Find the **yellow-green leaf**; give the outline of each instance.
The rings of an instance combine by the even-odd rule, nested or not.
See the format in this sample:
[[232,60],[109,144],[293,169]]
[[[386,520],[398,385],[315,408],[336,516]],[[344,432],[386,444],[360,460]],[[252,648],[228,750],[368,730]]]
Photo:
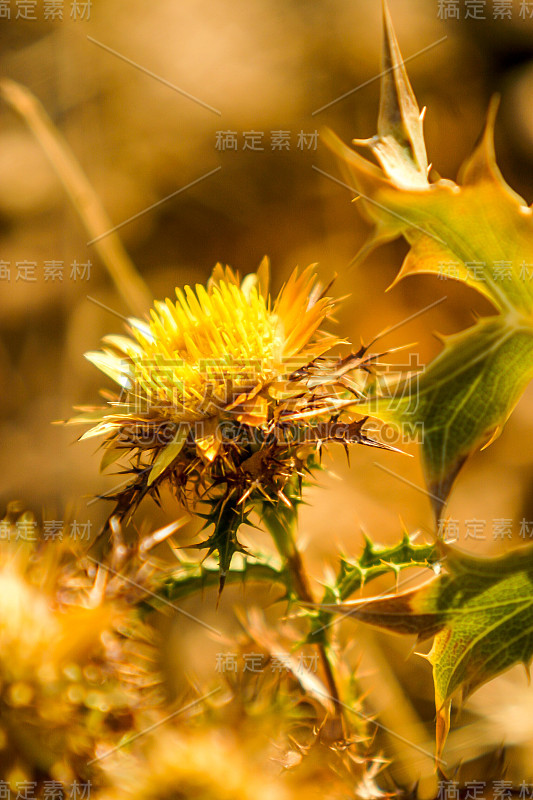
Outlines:
[[109,445],[105,447],[103,456],[102,457],[100,465],[100,472],[104,472],[107,468],[117,461],[124,453],[124,448],[114,447]]
[[162,449],[158,454],[152,465],[148,480],[148,486],[151,486],[154,482],[175,459],[181,451],[187,438],[188,430],[188,426],[179,426],[173,440]]

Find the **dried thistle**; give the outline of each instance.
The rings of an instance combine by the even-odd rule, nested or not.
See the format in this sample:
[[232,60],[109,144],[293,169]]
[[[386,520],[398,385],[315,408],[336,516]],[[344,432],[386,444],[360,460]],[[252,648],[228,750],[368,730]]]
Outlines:
[[136,724],[136,716],[140,709],[155,702],[153,691],[147,688],[158,680],[150,664],[156,653],[149,630],[121,598],[116,586],[108,593],[103,575],[90,562],[84,567],[66,543],[54,541],[23,541],[20,536],[24,526],[36,530],[31,514],[20,511],[16,504],[10,504],[6,516],[0,523],[2,534],[0,544],[0,775],[13,790],[23,781],[34,781],[36,790],[46,789],[46,782],[56,781],[67,787],[75,781],[93,781],[101,772],[95,761],[98,752],[111,746]]

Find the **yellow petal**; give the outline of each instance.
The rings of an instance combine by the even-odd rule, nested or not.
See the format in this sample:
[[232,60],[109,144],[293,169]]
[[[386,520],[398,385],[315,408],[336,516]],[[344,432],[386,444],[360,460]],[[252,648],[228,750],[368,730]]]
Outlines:
[[129,374],[131,367],[129,360],[116,358],[115,356],[102,352],[87,352],[84,357],[124,388],[130,388],[131,384]]

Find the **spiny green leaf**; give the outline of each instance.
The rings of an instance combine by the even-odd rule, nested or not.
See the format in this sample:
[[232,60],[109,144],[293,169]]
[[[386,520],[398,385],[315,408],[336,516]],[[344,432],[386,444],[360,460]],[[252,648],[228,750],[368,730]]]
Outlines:
[[[417,544],[405,530],[402,540],[394,546],[378,546],[365,536],[365,545],[361,556],[355,560],[341,559],[339,574],[334,584],[325,588],[322,604],[336,603],[344,601],[370,581],[384,574],[392,572],[396,574],[409,567],[433,567],[440,561],[441,555],[437,546],[433,544]],[[321,609],[318,613],[312,612],[312,628],[307,640],[316,643],[321,634],[328,628],[332,617],[331,613]]]
[[341,600],[345,600],[353,593],[372,580],[389,572],[397,573],[409,567],[425,567],[430,566],[438,562],[441,556],[435,544],[418,544],[410,537],[408,533],[404,531],[404,536],[398,544],[391,546],[383,546],[377,545],[367,538],[361,556],[355,561],[341,561],[341,568],[335,588],[337,597]]
[[533,328],[526,324],[518,325],[505,316],[484,318],[474,326],[458,334],[446,338],[444,349],[420,376],[416,376],[398,387],[391,397],[378,399],[365,404],[365,410],[398,427],[405,433],[422,436],[425,475],[436,516],[439,518],[452,483],[464,462],[474,449],[488,446],[500,433],[507,419],[533,375]]
[[[360,195],[360,205],[374,226],[374,233],[362,252],[366,254],[376,244],[403,235],[411,246],[397,279],[413,274],[428,273],[459,279],[489,298],[499,315],[485,319],[466,331],[448,339],[445,348],[420,379],[411,379],[398,387],[394,397],[359,405],[361,413],[372,413],[407,430],[422,430],[423,465],[437,515],[441,512],[455,478],[466,458],[477,448],[490,442],[500,431],[533,373],[533,211],[505,182],[494,159],[493,133],[497,103],[492,102],[483,138],[462,171],[462,185],[447,181],[409,183],[408,175],[425,164],[420,144],[421,128],[415,125],[415,103],[409,83],[391,80],[391,72],[383,76],[380,126],[388,118],[388,137],[396,142],[395,148],[389,143],[389,152],[410,153],[411,173],[399,170],[398,163],[391,166],[376,144],[372,145],[381,164],[381,170],[353,151],[331,133],[325,138],[341,158],[350,180]],[[386,59],[401,60],[391,28],[386,36]],[[392,124],[394,111],[385,113],[383,109],[396,109],[397,125]]]
[[517,549],[503,556],[488,558],[475,557],[443,545],[447,553],[445,573],[412,591],[321,607],[324,611],[347,614],[375,626],[399,633],[416,634],[420,640],[435,636],[428,658],[433,667],[437,716],[437,757],[441,755],[448,731],[451,700],[456,691],[461,690],[464,698],[482,684],[519,662],[528,666],[533,656],[533,544]]
[[[207,559],[201,562],[182,560],[180,567],[167,576],[157,590],[157,594],[166,599],[174,602],[209,588],[219,586],[219,570],[218,563],[212,559]],[[231,585],[252,582],[266,583],[270,585],[277,585],[287,588],[290,580],[287,571],[276,565],[269,557],[257,555],[253,556],[235,556],[231,566],[226,575],[226,583]]]
[[214,528],[208,538],[203,542],[190,546],[195,549],[207,549],[207,557],[214,553],[218,554],[219,597],[222,592],[229,572],[233,557],[237,553],[247,554],[246,550],[238,540],[238,530],[241,525],[248,523],[248,514],[243,506],[237,504],[234,496],[230,494],[211,504],[212,508],[205,514],[197,514],[197,516],[206,518],[206,528],[213,524]]
[[432,273],[445,278],[456,277],[488,298],[501,313],[516,312],[529,318],[533,309],[533,281],[524,279],[533,252],[533,212],[505,182],[495,163],[493,141],[496,105],[493,101],[481,142],[462,169],[462,186],[442,179],[421,192],[385,190],[381,197],[386,207],[403,218],[406,224],[404,234],[412,246],[396,281],[409,274]]

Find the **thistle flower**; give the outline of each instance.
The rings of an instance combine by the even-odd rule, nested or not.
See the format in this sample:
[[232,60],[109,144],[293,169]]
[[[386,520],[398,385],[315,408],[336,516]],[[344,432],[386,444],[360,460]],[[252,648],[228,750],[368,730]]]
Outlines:
[[[300,274],[296,269],[273,302],[268,293],[268,262],[265,258],[257,271],[242,280],[228,267],[216,266],[208,285],[176,289],[176,301],[155,302],[149,321],[129,320],[130,336],[105,336],[103,352],[89,352],[86,357],[123,388],[120,395],[108,396],[109,406],[100,409],[88,408],[72,422],[98,422],[80,438],[105,435],[104,467],[126,454],[130,457],[131,483],[117,495],[113,514],[121,518],[132,512],[147,492],[157,497],[160,485],[167,482],[186,507],[201,501],[209,503],[208,522],[223,522],[226,566],[237,548],[236,529],[256,502],[291,503],[288,494],[295,498],[294,482],[300,485],[304,474],[317,465],[317,454],[327,441],[355,442],[383,447],[362,432],[362,422],[349,415],[341,421],[340,414],[359,394],[371,365],[364,348],[342,360],[325,355],[343,340],[320,330],[323,323],[332,315],[336,302],[321,292],[311,265]],[[222,549],[217,533],[205,543],[210,551]]]
[[31,515],[10,504],[5,518],[1,520],[0,567],[0,774],[13,791],[21,781],[33,782],[39,791],[55,781],[70,789],[74,782],[94,781],[99,772],[98,765],[90,765],[99,746],[111,747],[134,722],[136,710],[144,696],[143,683],[147,682],[147,668],[139,662],[139,656],[149,650],[141,638],[142,625],[136,622],[132,611],[105,593],[100,575],[96,592],[94,578],[79,565],[63,543],[55,541],[28,542],[19,539],[22,527],[36,529]]

